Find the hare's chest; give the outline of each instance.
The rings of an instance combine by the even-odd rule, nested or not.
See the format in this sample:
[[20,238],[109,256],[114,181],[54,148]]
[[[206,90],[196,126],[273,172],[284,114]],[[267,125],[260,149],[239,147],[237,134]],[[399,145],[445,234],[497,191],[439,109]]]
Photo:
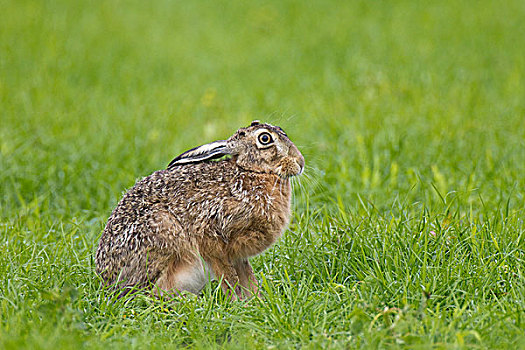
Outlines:
[[246,215],[244,221],[232,230],[228,240],[229,250],[234,257],[245,258],[256,255],[261,253],[275,243],[282,234],[288,224],[290,216],[290,206],[285,204],[274,207],[270,206],[270,210],[265,208],[262,210],[252,209],[250,215]]

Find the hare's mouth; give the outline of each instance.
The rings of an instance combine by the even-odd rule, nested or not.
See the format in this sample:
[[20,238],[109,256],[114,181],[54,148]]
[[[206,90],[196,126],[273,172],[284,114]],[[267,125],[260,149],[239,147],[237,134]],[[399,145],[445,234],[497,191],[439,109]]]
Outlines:
[[299,162],[294,159],[286,158],[282,163],[282,164],[277,167],[276,170],[277,175],[282,178],[289,178],[295,176],[301,175],[304,169],[304,165],[299,164]]

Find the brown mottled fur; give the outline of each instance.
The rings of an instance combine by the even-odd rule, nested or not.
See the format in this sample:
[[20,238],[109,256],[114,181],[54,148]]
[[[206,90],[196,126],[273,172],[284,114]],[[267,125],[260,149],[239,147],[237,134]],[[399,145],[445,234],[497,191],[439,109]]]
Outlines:
[[[207,160],[173,166],[166,170],[157,171],[136,183],[124,196],[111,215],[103,232],[96,255],[97,271],[106,282],[124,291],[131,287],[155,286],[160,293],[177,293],[183,289],[197,294],[206,281],[213,276],[222,280],[222,287],[227,292],[233,291],[235,297],[257,293],[257,283],[248,258],[264,251],[279,238],[289,221],[290,213],[291,190],[289,177],[300,174],[304,166],[304,159],[301,154],[280,128],[255,122],[249,127],[240,129],[229,139],[223,142],[227,147],[230,159],[214,161]],[[263,132],[271,135],[274,142],[265,146],[256,138]]]

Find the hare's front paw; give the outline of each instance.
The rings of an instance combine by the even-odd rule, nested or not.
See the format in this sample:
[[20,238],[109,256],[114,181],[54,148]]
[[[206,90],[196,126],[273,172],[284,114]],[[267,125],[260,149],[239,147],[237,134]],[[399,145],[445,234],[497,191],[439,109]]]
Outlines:
[[239,286],[233,287],[230,286],[229,283],[222,283],[221,287],[222,287],[223,292],[226,296],[228,300],[236,301],[238,300],[242,300],[246,298],[244,293],[243,292],[242,287]]
[[242,300],[246,299],[246,297],[242,287],[239,285],[237,285],[234,289],[234,293],[232,296],[232,300]]

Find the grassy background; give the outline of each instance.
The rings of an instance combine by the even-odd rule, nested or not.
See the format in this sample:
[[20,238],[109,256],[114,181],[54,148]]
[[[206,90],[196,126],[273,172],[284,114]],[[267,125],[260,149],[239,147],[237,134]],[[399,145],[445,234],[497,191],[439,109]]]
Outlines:
[[[52,1],[0,0],[0,348],[134,348],[175,346],[240,348],[349,347],[525,348],[525,208],[525,3],[521,1],[492,2],[363,1],[341,2],[250,1]],[[93,254],[104,223],[124,191],[139,178],[165,166],[176,155],[191,147],[226,137],[255,118],[282,126],[304,154],[309,168],[295,187],[294,219],[279,244],[252,261],[263,287],[264,300],[253,300],[246,304],[226,302],[214,283],[202,295],[169,302],[140,297],[130,302],[108,299],[94,274]]]

